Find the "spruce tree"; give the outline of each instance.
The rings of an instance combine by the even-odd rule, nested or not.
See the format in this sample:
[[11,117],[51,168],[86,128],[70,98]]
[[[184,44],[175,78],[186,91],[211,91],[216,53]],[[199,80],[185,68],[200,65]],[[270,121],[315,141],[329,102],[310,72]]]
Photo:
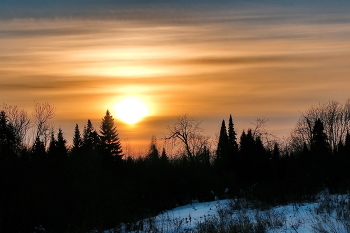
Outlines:
[[19,139],[16,135],[14,129],[10,123],[9,123],[5,112],[1,110],[0,115],[0,161],[7,161],[15,159],[16,157],[17,152],[19,148],[19,144],[20,140]]
[[87,124],[88,125],[84,126],[83,139],[83,146],[86,148],[90,149],[91,148],[92,150],[93,142],[92,134],[94,130],[94,129],[90,120],[91,119],[88,119]]
[[37,136],[33,146],[32,149],[31,157],[31,161],[36,162],[40,162],[45,160],[46,156],[45,146],[43,142],[41,141],[39,136]]
[[163,146],[161,157],[160,158],[163,163],[167,163],[168,161],[168,156],[167,156],[165,148]]
[[236,155],[238,151],[238,147],[236,135],[237,135],[234,129],[234,125],[232,120],[232,116],[230,114],[228,129],[228,141],[231,152],[234,156]]
[[59,157],[59,158],[63,158],[67,157],[68,151],[66,145],[66,141],[63,136],[63,133],[61,128],[60,127],[57,135],[57,143],[56,145],[57,149],[57,153]]
[[253,136],[251,128],[250,130],[249,128],[247,133],[246,134],[244,130],[240,138],[240,151],[242,156],[248,158],[254,158],[255,156],[255,140]]
[[87,124],[84,128],[83,137],[82,147],[84,150],[84,152],[91,153],[97,152],[97,148],[100,143],[100,139],[98,134],[94,128],[90,120],[88,120]]
[[100,128],[100,141],[102,152],[104,157],[107,161],[112,161],[116,162],[120,161],[123,155],[122,152],[121,144],[119,139],[117,129],[114,125],[114,119],[108,110],[107,109],[105,117],[102,120],[102,122]]
[[228,137],[226,129],[225,121],[223,119],[220,131],[219,140],[217,148],[217,159],[219,162],[220,163],[227,163],[229,159],[228,157],[229,155],[229,146]]
[[324,131],[324,127],[322,121],[318,118],[315,122],[314,127],[312,133],[311,150],[315,156],[325,156],[329,154],[330,152],[330,145],[329,145],[326,133]]
[[155,162],[159,160],[159,152],[157,146],[157,140],[154,134],[151,139],[151,141],[149,151],[147,157],[151,162]]
[[53,158],[53,157],[57,156],[57,142],[54,136],[54,131],[52,131],[51,134],[49,146],[48,151],[48,156],[49,158]]
[[76,155],[79,154],[81,148],[83,143],[80,132],[78,124],[76,124],[74,131],[73,141],[72,154]]

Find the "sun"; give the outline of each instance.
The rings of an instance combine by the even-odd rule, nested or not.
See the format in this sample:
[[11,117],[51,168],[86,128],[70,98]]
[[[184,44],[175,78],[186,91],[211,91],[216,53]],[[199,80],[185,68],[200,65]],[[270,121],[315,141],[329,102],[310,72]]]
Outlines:
[[134,124],[138,122],[144,117],[148,115],[148,110],[146,105],[140,101],[134,98],[125,98],[115,106],[116,114],[119,119],[128,124]]

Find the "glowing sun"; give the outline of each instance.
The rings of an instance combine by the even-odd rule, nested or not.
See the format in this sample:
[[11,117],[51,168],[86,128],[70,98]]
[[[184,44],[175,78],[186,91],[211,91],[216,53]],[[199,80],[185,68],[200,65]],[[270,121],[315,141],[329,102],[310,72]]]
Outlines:
[[133,124],[138,122],[144,117],[148,115],[148,110],[145,104],[134,98],[128,98],[124,99],[119,103],[115,106],[116,114],[119,119],[128,124]]

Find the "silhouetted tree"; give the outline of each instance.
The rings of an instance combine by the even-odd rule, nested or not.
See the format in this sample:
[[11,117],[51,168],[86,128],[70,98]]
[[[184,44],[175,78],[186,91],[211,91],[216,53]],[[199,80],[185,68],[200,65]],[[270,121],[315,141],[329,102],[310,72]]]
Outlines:
[[247,135],[244,130],[240,138],[240,150],[241,156],[245,157],[246,158],[251,158],[255,157],[254,155],[255,145],[255,141],[251,129],[248,129]]
[[254,154],[256,159],[257,157],[260,161],[265,159],[265,161],[268,157],[267,156],[267,152],[260,137],[261,136],[257,136],[255,139],[254,148]]
[[0,115],[0,153],[1,161],[7,161],[12,160],[16,157],[18,149],[19,138],[15,135],[14,129],[10,123],[8,123],[7,117],[5,112],[1,110]]
[[73,141],[72,154],[76,155],[79,154],[83,143],[80,132],[78,124],[76,124],[74,131]]
[[278,161],[280,158],[280,150],[277,142],[276,144],[275,142],[272,154],[272,158],[270,158],[274,161]]
[[145,157],[152,163],[157,162],[159,159],[159,152],[157,146],[157,140],[154,134],[151,139],[151,141],[149,151],[147,156]]
[[280,151],[279,146],[277,142],[274,143],[274,147],[273,149],[271,158],[269,160],[269,164],[270,164],[269,168],[270,170],[269,172],[272,177],[276,179],[280,178],[277,176],[281,173],[279,172],[280,168]]
[[172,127],[168,126],[169,133],[169,137],[165,138],[168,140],[172,140],[173,145],[176,145],[179,141],[183,150],[186,154],[189,159],[193,161],[195,156],[203,151],[203,149],[208,143],[208,138],[202,135],[203,130],[200,126],[200,122],[193,119],[188,118],[188,114],[184,114],[186,115],[179,116],[177,120]]
[[234,129],[234,125],[232,120],[232,116],[230,114],[228,129],[228,143],[233,157],[237,156],[238,148],[237,139],[236,135],[237,135]]
[[160,158],[162,162],[163,163],[167,163],[168,161],[168,157],[166,153],[165,148],[163,148],[162,153]]
[[46,146],[47,141],[50,134],[50,122],[49,122],[53,117],[55,113],[55,109],[54,106],[47,102],[45,103],[39,104],[41,103],[36,103],[34,107],[33,117],[34,119],[34,124],[36,128],[36,135],[35,137],[40,139],[40,141],[44,143],[44,146]]
[[292,133],[292,137],[293,147],[301,152],[303,145],[305,141],[309,147],[311,147],[313,136],[314,124],[319,118],[323,125],[324,132],[327,137],[327,141],[329,145],[332,150],[336,149],[336,147],[339,141],[344,141],[346,136],[347,131],[349,131],[350,123],[350,99],[348,99],[344,105],[340,103],[335,101],[331,101],[324,103],[320,103],[316,106],[312,106],[309,110],[301,114],[301,116],[298,121],[295,128]]
[[82,148],[83,148],[85,153],[87,152],[89,153],[96,152],[98,146],[100,142],[99,137],[90,120],[89,121],[88,119],[87,124],[84,128],[83,137]]
[[196,158],[199,163],[199,165],[204,165],[205,167],[209,167],[210,165],[210,151],[206,146],[202,149],[204,150],[196,156]]
[[229,162],[229,158],[230,150],[227,132],[226,129],[225,121],[223,119],[221,126],[219,138],[219,140],[216,152],[217,156],[217,163],[223,165],[225,164],[226,166]]
[[31,161],[36,162],[45,160],[46,156],[45,147],[44,143],[40,140],[39,136],[37,136],[33,146],[32,149],[31,157]]
[[56,157],[57,155],[57,142],[54,136],[54,131],[52,131],[51,134],[49,146],[48,151],[48,157],[51,158]]
[[327,136],[324,131],[324,127],[322,122],[319,117],[315,122],[312,133],[311,148],[311,150],[315,156],[325,156],[329,154],[330,152],[330,146],[327,139]]
[[120,141],[118,135],[117,129],[114,125],[114,119],[108,110],[107,109],[105,117],[102,120],[102,122],[100,128],[100,134],[101,146],[103,155],[107,161],[112,161],[117,162],[121,161],[123,155],[122,153],[122,149]]
[[59,158],[63,158],[67,157],[68,153],[67,147],[66,144],[66,140],[64,139],[63,132],[61,128],[59,128],[59,130],[57,134],[57,143],[56,148],[57,146],[57,151]]
[[57,141],[54,136],[54,132],[52,130],[50,142],[48,150],[48,157],[51,158],[57,158],[61,159],[67,157],[68,153],[68,151],[66,145],[66,141],[63,136],[63,133],[61,128],[59,128],[59,130],[57,134]]
[[312,158],[311,153],[308,147],[306,142],[304,142],[303,151],[302,149],[301,156],[301,160],[303,164],[303,166],[307,167],[311,165],[312,161]]
[[344,145],[344,155],[348,158],[350,159],[350,133],[348,132],[347,132]]
[[28,115],[26,111],[24,110],[19,110],[17,106],[13,106],[5,104],[3,104],[3,108],[6,113],[7,119],[8,119],[8,123],[11,124],[14,130],[15,135],[19,138],[21,144],[23,144],[27,132],[30,126],[30,120]]

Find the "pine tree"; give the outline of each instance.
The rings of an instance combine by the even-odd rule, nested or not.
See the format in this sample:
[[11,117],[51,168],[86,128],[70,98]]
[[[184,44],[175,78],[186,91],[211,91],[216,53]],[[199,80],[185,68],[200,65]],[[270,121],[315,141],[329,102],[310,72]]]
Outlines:
[[40,162],[44,160],[45,160],[46,156],[45,146],[43,142],[41,141],[39,136],[37,136],[33,146],[32,149],[31,160],[34,162]]
[[57,142],[54,136],[54,131],[52,131],[51,134],[49,146],[48,151],[48,157],[51,158],[56,157],[57,155]]
[[76,155],[80,153],[80,149],[81,149],[83,143],[80,132],[78,124],[76,124],[74,131],[73,141],[72,154]]
[[167,156],[165,148],[163,147],[162,153],[160,158],[163,163],[167,163],[168,161],[168,156]]
[[9,161],[15,159],[16,157],[17,152],[19,148],[19,144],[20,140],[19,139],[16,135],[14,129],[10,123],[9,123],[5,112],[1,110],[0,115],[0,161]]
[[152,162],[155,162],[159,160],[159,152],[157,146],[157,140],[154,134],[151,139],[150,148],[148,153],[147,158],[148,159]]
[[59,157],[59,158],[63,158],[67,157],[68,153],[68,151],[66,145],[66,141],[63,136],[63,133],[61,128],[60,127],[57,135],[57,143],[56,145],[57,149],[57,153]]
[[262,141],[260,137],[261,136],[257,136],[255,139],[254,148],[254,154],[256,159],[260,160],[265,159],[265,160],[269,158],[266,155],[266,151]]
[[234,125],[232,120],[232,116],[230,114],[228,129],[228,141],[231,153],[233,154],[233,156],[237,155],[238,149],[238,147],[236,135],[237,135],[234,129]]
[[244,130],[240,138],[240,152],[242,156],[247,158],[251,158],[255,157],[255,140],[253,136],[251,128],[250,130],[249,128],[247,133],[246,134]]
[[114,119],[108,110],[107,109],[105,117],[102,120],[102,122],[100,128],[100,134],[101,146],[103,155],[107,162],[112,161],[116,162],[120,161],[123,155],[121,145],[116,127],[114,125]]
[[228,137],[226,129],[225,121],[223,119],[220,131],[219,140],[217,148],[217,159],[219,163],[227,163],[229,159],[229,146]]
[[315,156],[325,156],[329,154],[330,152],[330,145],[329,145],[326,133],[324,131],[324,127],[322,121],[318,118],[315,122],[314,127],[312,133],[311,150]]
[[92,149],[93,145],[93,141],[92,134],[94,130],[93,126],[90,120],[91,119],[88,119],[87,124],[88,125],[84,126],[83,139],[83,144],[84,148],[91,149]]
[[82,147],[84,150],[84,152],[91,153],[96,153],[96,151],[99,144],[100,146],[100,139],[98,134],[94,128],[90,120],[88,120],[87,124],[84,128],[83,137]]

